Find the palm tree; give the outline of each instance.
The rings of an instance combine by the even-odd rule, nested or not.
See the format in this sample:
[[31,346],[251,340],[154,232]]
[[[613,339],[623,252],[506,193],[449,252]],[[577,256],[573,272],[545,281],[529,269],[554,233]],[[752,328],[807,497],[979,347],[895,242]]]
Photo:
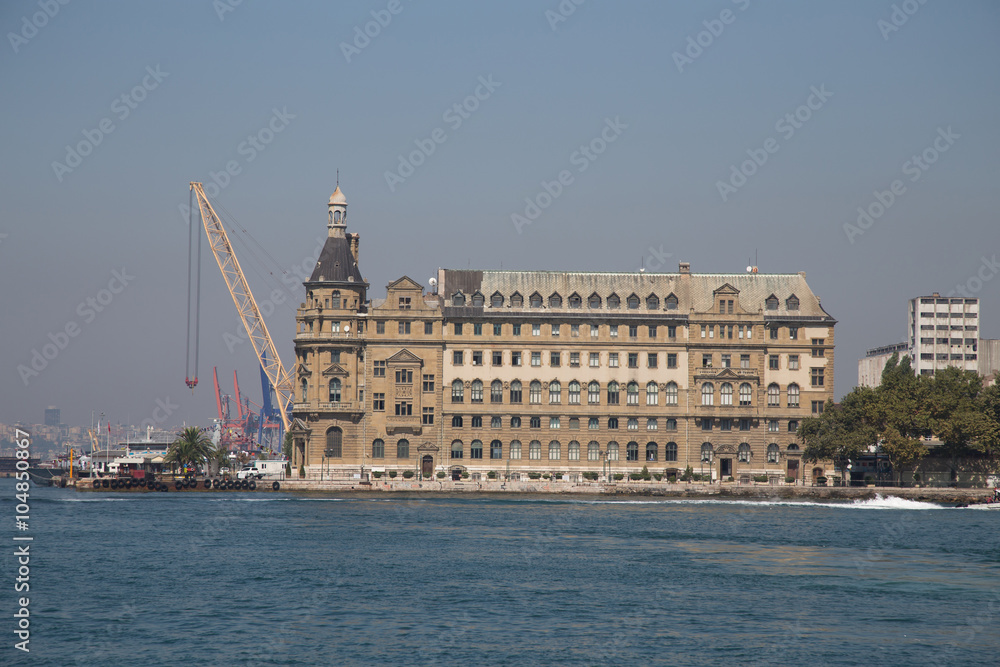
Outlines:
[[196,427],[186,427],[171,445],[163,461],[170,463],[176,463],[182,467],[189,463],[196,464],[204,461],[212,456],[214,449],[210,439],[206,436],[205,431]]

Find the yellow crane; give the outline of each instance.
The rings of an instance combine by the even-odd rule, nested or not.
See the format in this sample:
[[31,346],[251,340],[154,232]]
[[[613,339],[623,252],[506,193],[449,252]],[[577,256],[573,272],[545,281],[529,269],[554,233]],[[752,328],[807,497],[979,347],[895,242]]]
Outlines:
[[[262,368],[274,389],[282,422],[287,434],[291,420],[288,413],[293,397],[293,379],[282,363],[279,355],[233,249],[223,224],[208,200],[201,182],[190,182],[190,188],[197,200],[202,222],[212,250]],[[197,383],[197,362],[195,363],[195,380],[188,380],[188,385],[192,387]]]

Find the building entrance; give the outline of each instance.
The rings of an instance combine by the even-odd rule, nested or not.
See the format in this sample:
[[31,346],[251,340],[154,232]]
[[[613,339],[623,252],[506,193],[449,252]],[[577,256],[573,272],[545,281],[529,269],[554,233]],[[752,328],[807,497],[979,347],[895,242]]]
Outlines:
[[430,455],[425,455],[422,459],[422,466],[421,470],[423,478],[429,478],[433,476],[433,457]]
[[724,480],[731,476],[732,476],[732,459],[728,458],[720,458],[720,477]]

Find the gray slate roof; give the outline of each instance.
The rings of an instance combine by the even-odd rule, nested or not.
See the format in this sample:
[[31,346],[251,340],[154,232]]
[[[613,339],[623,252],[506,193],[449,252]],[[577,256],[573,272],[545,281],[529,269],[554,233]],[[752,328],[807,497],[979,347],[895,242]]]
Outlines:
[[328,237],[323,248],[316,266],[308,282],[342,282],[365,283],[363,278],[350,250],[350,239],[352,235],[348,233],[347,238],[335,237]]

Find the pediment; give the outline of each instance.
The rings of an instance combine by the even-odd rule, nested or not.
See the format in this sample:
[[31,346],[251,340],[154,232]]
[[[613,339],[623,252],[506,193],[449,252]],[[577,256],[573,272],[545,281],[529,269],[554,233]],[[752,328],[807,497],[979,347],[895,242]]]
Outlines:
[[422,359],[404,348],[387,359],[387,362],[396,363],[417,363],[422,364]]
[[387,290],[392,289],[410,289],[423,291],[423,286],[407,276],[405,275],[387,285]]
[[715,377],[722,379],[737,379],[746,377],[736,372],[733,368],[724,368],[718,372]]
[[718,295],[739,295],[739,290],[734,287],[729,283],[725,283],[714,291],[713,294]]
[[299,364],[296,370],[296,376],[311,376],[312,373],[305,364]]
[[327,376],[343,376],[345,377],[349,375],[348,371],[342,366],[338,363],[331,363],[327,368],[322,371],[322,375]]

